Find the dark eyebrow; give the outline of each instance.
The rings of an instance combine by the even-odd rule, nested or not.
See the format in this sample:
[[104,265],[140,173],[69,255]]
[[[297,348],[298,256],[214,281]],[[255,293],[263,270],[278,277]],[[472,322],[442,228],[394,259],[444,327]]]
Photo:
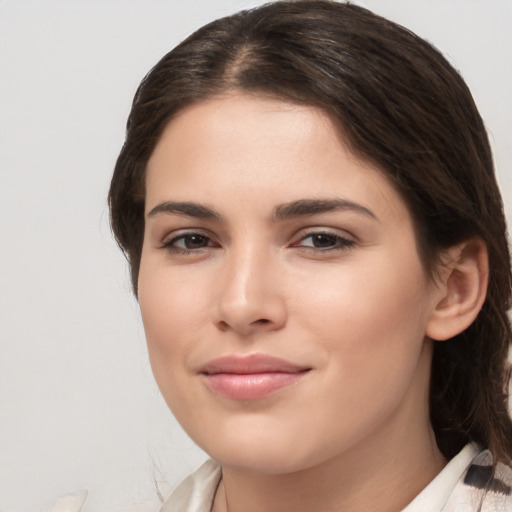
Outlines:
[[335,198],[337,199],[304,199],[295,201],[278,206],[274,211],[272,218],[274,221],[286,220],[294,217],[307,216],[341,210],[348,210],[363,214],[373,219],[378,220],[377,216],[373,212],[367,208],[351,201]]
[[[307,216],[341,210],[349,210],[361,213],[373,219],[378,220],[377,216],[370,210],[363,206],[347,200],[341,199],[302,199],[292,202],[283,204],[276,207],[272,215],[272,221],[280,221],[289,219],[294,217]],[[159,204],[152,209],[148,214],[148,218],[156,215],[160,213],[166,213],[171,214],[175,213],[193,217],[221,221],[222,217],[219,213],[212,209],[198,203],[190,202],[180,202],[168,201]]]
[[221,215],[214,210],[210,208],[200,204],[192,202],[178,202],[168,201],[159,204],[152,209],[148,214],[148,218],[160,213],[167,213],[171,214],[175,213],[198,218],[204,219],[221,220]]

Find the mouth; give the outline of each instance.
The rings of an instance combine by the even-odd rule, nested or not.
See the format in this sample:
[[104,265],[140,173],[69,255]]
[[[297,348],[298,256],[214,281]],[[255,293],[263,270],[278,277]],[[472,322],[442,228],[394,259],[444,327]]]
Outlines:
[[247,356],[226,356],[211,361],[204,366],[200,372],[208,388],[215,393],[234,400],[248,401],[261,399],[282,389],[298,383],[312,368],[298,365],[282,359],[260,354],[254,354]]

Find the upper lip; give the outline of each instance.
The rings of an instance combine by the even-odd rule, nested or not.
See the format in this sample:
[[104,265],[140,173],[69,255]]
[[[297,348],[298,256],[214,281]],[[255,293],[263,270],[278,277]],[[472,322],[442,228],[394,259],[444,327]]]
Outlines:
[[299,373],[311,369],[306,366],[299,365],[277,357],[261,354],[253,354],[251,355],[230,355],[217,358],[209,362],[201,368],[200,372],[204,374],[211,375],[223,373],[236,374],[278,373]]

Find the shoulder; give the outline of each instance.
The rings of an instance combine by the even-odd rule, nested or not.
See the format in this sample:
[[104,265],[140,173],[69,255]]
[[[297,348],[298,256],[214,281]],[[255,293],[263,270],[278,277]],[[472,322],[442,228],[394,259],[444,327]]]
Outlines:
[[166,501],[159,512],[209,512],[211,508],[216,491],[221,478],[221,468],[212,460],[207,460],[198,470],[189,476],[177,487]]
[[504,464],[498,463],[493,473],[493,457],[487,449],[477,454],[471,462],[453,490],[442,512],[460,512],[464,511],[471,512],[475,511],[484,512],[499,512],[512,511],[512,469]]
[[436,477],[402,512],[512,512],[512,469],[502,464],[498,464],[493,472],[493,457],[488,450],[480,451],[475,444],[468,444],[454,457]]
[[83,506],[86,500],[88,492],[84,490],[74,494],[69,494],[60,497],[52,508],[49,512],[80,512],[83,510]]

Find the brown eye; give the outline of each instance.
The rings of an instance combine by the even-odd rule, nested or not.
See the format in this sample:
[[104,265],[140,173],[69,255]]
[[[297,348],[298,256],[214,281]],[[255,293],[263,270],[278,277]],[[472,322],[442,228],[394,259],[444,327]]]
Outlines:
[[182,245],[187,249],[197,249],[209,246],[208,245],[209,241],[208,237],[198,234],[194,234],[192,235],[186,235],[182,237]]
[[356,243],[352,240],[333,233],[317,232],[315,233],[311,233],[303,237],[296,245],[299,247],[303,247],[315,250],[341,250],[350,248]]
[[215,246],[210,237],[207,236],[200,233],[185,233],[175,237],[163,243],[163,247],[172,252],[178,253],[183,252],[198,251],[202,249]]
[[324,234],[316,234],[311,236],[311,242],[314,247],[319,248],[326,248],[335,246],[337,243],[337,237],[332,235]]

